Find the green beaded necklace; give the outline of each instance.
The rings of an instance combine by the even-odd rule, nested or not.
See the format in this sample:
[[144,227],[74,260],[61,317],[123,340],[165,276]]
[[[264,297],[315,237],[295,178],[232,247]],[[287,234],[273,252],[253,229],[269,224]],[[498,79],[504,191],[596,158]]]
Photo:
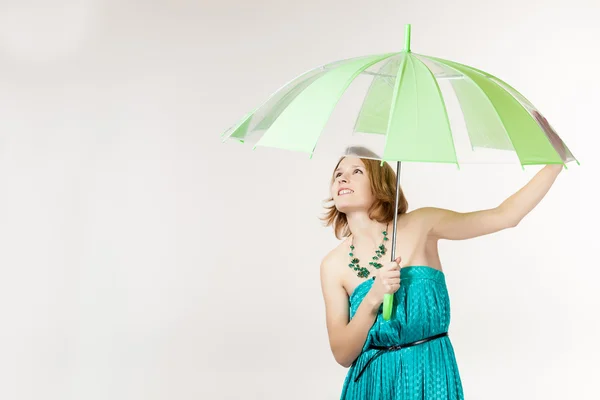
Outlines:
[[[349,267],[356,271],[359,278],[366,278],[370,275],[370,271],[366,268],[359,265],[360,260],[354,256],[353,252],[355,248],[353,244],[353,236],[352,236],[349,255],[351,261]],[[376,251],[376,255],[372,257],[372,261],[368,264],[377,269],[381,268],[382,264],[377,261],[386,254],[386,249],[384,244],[388,239],[387,234],[387,230],[383,230],[383,241]]]

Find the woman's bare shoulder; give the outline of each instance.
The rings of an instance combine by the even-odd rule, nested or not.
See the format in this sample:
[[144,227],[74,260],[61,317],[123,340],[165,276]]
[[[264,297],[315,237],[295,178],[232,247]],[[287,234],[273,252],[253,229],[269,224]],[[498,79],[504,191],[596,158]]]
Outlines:
[[328,272],[333,272],[333,270],[338,270],[337,266],[339,266],[345,255],[347,255],[345,251],[348,245],[347,240],[349,239],[345,239],[328,253],[325,256],[322,260],[321,265],[321,270],[328,270]]
[[402,216],[405,217],[406,221],[414,224],[418,224],[423,226],[427,226],[431,225],[432,221],[439,215],[440,209],[433,207],[422,207],[409,211]]
[[405,214],[406,218],[418,219],[426,217],[432,214],[436,209],[432,207],[420,207],[422,208],[417,208],[406,213]]

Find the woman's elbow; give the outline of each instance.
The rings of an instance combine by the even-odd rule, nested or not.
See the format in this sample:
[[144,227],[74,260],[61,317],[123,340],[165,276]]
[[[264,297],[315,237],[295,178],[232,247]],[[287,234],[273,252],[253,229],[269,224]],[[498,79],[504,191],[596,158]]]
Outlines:
[[335,360],[338,364],[345,368],[349,368],[352,364],[353,362],[354,361],[349,359],[346,355],[342,354],[342,352],[338,350],[336,352],[336,350],[332,348],[332,352]]
[[343,367],[345,368],[349,368],[352,364],[352,363],[345,359],[336,357],[334,356],[337,363]]

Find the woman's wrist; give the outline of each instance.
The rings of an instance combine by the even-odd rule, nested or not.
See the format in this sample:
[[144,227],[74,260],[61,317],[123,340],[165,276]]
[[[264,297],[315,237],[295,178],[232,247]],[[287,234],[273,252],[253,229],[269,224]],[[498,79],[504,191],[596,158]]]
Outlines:
[[366,304],[368,307],[370,312],[374,314],[377,314],[381,305],[383,301],[376,298],[376,297],[373,292],[369,291],[365,296],[363,300]]

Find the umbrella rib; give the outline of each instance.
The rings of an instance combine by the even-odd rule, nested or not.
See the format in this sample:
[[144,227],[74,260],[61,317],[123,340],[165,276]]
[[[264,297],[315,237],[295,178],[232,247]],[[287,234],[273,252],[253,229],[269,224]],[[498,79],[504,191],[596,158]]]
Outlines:
[[414,65],[414,63],[412,57],[411,58],[409,53],[407,56],[410,63],[412,69],[415,74],[414,77],[415,77],[414,82],[415,82],[414,89],[415,105],[416,103],[415,111],[416,109],[415,118],[415,130],[418,136],[419,128],[419,83],[418,76],[419,76],[416,72]]
[[395,80],[395,85],[393,93],[392,100],[390,107],[390,111],[387,124],[385,139],[384,148],[384,152],[381,158],[381,165],[382,167],[385,161],[385,155],[387,147],[389,136],[390,128],[394,112],[398,98],[398,93],[401,87],[404,76],[408,53],[402,53],[402,59]]

